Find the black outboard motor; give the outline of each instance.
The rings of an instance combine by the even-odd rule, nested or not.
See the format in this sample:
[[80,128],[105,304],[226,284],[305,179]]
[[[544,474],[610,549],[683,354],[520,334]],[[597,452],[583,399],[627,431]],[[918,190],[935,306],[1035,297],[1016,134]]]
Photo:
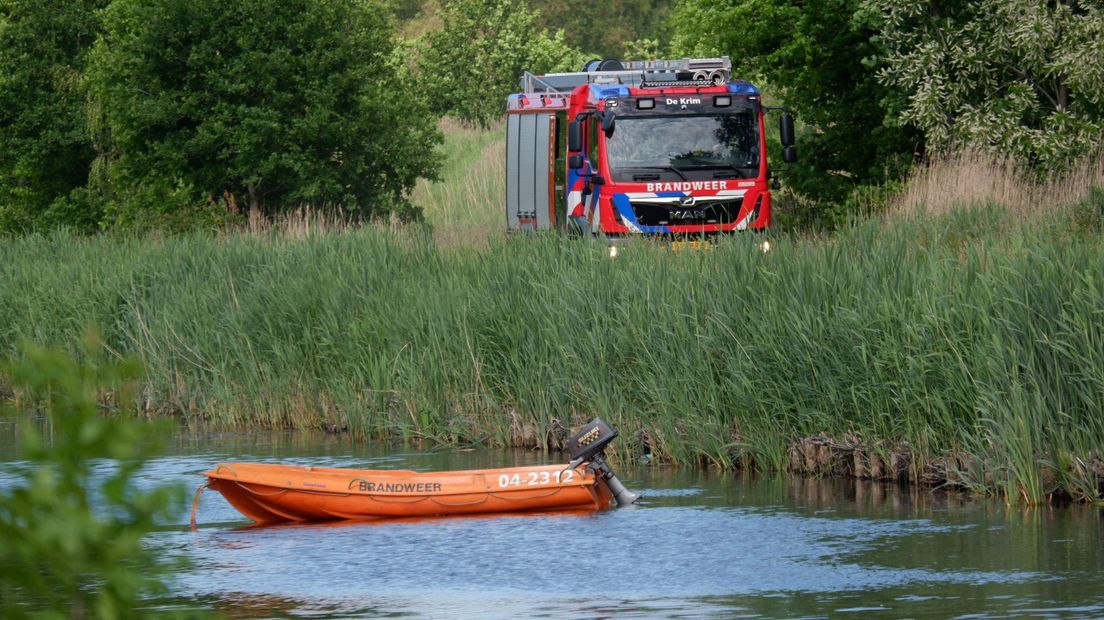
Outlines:
[[589,462],[588,468],[604,480],[620,506],[630,505],[639,499],[640,495],[629,491],[614,474],[605,459],[604,448],[618,436],[618,432],[598,417],[585,426],[574,436],[567,441],[565,448],[571,458],[570,467],[574,468],[584,462]]

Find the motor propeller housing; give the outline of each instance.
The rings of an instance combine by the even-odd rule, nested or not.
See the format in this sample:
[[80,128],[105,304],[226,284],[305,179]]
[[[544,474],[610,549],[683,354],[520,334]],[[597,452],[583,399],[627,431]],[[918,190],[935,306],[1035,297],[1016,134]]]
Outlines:
[[564,448],[571,458],[571,467],[575,467],[584,462],[589,462],[588,468],[592,470],[605,481],[619,506],[630,505],[639,499],[640,495],[629,491],[619,480],[605,460],[604,449],[618,436],[618,432],[598,417],[585,426],[575,435],[568,440]]

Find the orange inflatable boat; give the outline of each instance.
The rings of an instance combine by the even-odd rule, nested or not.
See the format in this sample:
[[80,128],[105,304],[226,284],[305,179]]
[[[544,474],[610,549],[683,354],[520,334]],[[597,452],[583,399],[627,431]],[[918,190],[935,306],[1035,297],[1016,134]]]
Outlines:
[[597,418],[569,440],[565,448],[571,456],[571,462],[564,464],[447,472],[420,472],[391,470],[366,470],[268,464],[222,463],[206,473],[206,486],[218,491],[242,514],[259,524],[347,519],[370,519],[535,511],[580,510],[603,510],[616,504],[630,504],[640,497],[624,488],[604,459],[604,448],[617,436],[617,432]]

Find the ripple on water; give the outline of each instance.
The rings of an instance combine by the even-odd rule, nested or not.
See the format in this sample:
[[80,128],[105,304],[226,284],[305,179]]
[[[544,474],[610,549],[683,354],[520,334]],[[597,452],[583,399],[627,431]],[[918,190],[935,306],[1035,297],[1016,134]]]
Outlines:
[[[715,509],[659,506],[586,515],[509,516],[237,529],[206,529],[197,534],[165,533],[168,538],[185,538],[196,569],[177,580],[176,588],[198,595],[215,595],[228,590],[260,596],[278,596],[347,608],[370,604],[371,608],[396,607],[434,616],[439,604],[455,610],[492,601],[511,615],[524,605],[526,615],[539,610],[531,607],[537,600],[549,614],[601,602],[635,614],[625,600],[642,604],[640,615],[693,600],[786,592],[829,593],[883,589],[922,584],[999,584],[1038,579],[1038,574],[1022,571],[953,571],[869,565],[855,557],[864,550],[923,532],[947,532],[955,529],[921,520],[820,519],[771,510],[735,508]],[[604,600],[603,593],[617,593],[619,602]],[[693,605],[700,613],[710,606]]]
[[[199,508],[200,531],[186,531],[187,509],[149,540],[152,545],[184,552],[193,567],[172,577],[173,600],[202,600],[231,615],[523,617],[754,617],[793,616],[1012,615],[1093,616],[1104,612],[1104,602],[1097,586],[1104,571],[1098,555],[1088,551],[1071,564],[1070,552],[1100,547],[1099,521],[1088,518],[1086,527],[1054,529],[1060,520],[1013,521],[984,506],[973,512],[954,507],[873,513],[844,495],[810,507],[800,494],[778,493],[777,482],[737,483],[733,478],[642,470],[643,485],[622,477],[646,498],[641,507],[588,515],[499,516],[410,521],[243,527],[245,520],[216,493],[205,493]],[[403,453],[379,454],[362,449],[289,455],[265,449],[251,453],[215,448],[206,452],[169,456],[153,461],[135,481],[140,488],[172,482],[193,488],[202,481],[202,473],[219,461],[291,462],[322,467],[441,469],[475,468],[537,461],[541,455]],[[0,485],[15,484],[29,465],[9,462],[0,466]],[[97,476],[107,476],[116,464],[97,462]]]

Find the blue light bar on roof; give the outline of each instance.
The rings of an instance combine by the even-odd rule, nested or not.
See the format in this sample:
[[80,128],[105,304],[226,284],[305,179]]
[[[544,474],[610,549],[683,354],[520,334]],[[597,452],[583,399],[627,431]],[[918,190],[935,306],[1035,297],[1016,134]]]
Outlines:
[[761,92],[754,86],[748,82],[738,81],[729,84],[728,88],[730,93],[741,95],[757,95]]
[[622,85],[596,85],[592,84],[590,87],[590,100],[593,102],[610,98],[629,97],[629,87]]

